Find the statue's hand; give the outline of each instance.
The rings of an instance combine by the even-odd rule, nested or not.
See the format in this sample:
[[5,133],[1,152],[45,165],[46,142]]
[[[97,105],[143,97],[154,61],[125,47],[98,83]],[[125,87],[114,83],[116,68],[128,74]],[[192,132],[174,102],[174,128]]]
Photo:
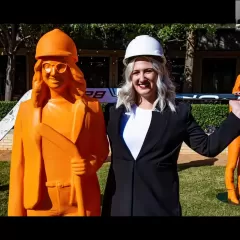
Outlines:
[[83,159],[79,157],[76,157],[72,159],[71,162],[71,166],[74,174],[78,175],[79,176],[83,175],[87,173],[87,163],[86,159]]
[[71,159],[71,164],[73,172],[77,175],[91,174],[93,172],[93,168],[89,160],[87,160],[80,156],[77,146],[72,142],[68,139],[46,124],[41,123],[37,126],[37,130],[40,135],[53,143],[61,149],[65,155]]
[[93,172],[92,170],[93,168],[91,164],[88,160],[81,158],[78,154],[78,156],[72,158],[71,161],[71,166],[73,173],[79,176],[86,175],[88,175],[92,173]]

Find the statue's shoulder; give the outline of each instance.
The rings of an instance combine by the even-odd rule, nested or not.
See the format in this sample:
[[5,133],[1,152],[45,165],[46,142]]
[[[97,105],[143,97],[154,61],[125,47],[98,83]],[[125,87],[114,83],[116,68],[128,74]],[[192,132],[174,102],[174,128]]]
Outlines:
[[24,106],[28,106],[32,105],[32,103],[31,99],[29,99],[20,103],[22,104],[20,105]]
[[22,113],[22,111],[26,112],[27,111],[33,107],[32,104],[32,103],[31,99],[24,101],[19,104],[19,111],[21,111]]
[[95,113],[99,112],[99,110],[101,107],[101,105],[98,99],[87,96],[84,96],[84,99],[88,107],[92,112],[97,112]]

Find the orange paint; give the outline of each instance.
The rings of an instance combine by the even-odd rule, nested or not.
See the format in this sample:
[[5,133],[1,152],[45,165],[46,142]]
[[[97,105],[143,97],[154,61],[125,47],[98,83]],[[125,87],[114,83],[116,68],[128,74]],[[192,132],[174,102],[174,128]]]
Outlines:
[[[240,153],[240,137],[237,137],[229,144],[228,149],[228,159],[225,171],[225,184],[227,189],[229,202],[236,204],[239,204],[239,200],[240,186],[239,187],[240,180],[240,176],[239,178],[240,172],[240,167],[238,164],[239,157]],[[233,88],[232,93],[240,92],[240,76],[239,74],[236,80]],[[235,187],[234,180],[234,172],[237,167],[237,187]],[[229,107],[229,111],[232,111],[231,107]]]
[[96,172],[101,167],[108,155],[109,148],[102,109],[98,100],[85,96],[86,84],[83,73],[77,66],[78,57],[76,47],[72,39],[60,30],[56,29],[45,34],[39,41],[36,48],[36,57],[37,61],[34,68],[33,85],[31,100],[21,103],[15,124],[10,174],[8,216],[74,216],[100,216],[100,188]]

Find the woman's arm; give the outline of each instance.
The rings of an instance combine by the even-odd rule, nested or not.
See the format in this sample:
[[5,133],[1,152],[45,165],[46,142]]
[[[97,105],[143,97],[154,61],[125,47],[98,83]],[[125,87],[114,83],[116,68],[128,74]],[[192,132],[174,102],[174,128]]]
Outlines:
[[186,135],[184,140],[187,145],[192,149],[198,153],[204,156],[209,157],[214,157],[223,151],[234,139],[240,135],[240,119],[232,112],[230,112],[226,120],[224,120],[218,129],[211,135],[207,135],[202,128],[198,125],[193,116],[191,112],[191,107],[189,104],[189,109],[187,121]]

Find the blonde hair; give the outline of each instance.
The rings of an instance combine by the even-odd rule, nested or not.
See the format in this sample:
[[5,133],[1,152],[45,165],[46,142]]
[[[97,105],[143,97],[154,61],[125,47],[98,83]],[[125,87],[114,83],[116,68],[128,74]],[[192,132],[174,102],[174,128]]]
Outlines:
[[[143,57],[148,61],[152,63],[154,69],[158,74],[157,83],[157,98],[154,103],[154,109],[158,105],[161,113],[167,105],[170,108],[172,112],[176,112],[175,99],[176,95],[175,91],[175,87],[171,80],[170,80],[166,66],[164,63],[152,57],[147,57]],[[124,105],[127,111],[131,112],[131,106],[136,103],[136,92],[132,84],[131,76],[135,62],[138,57],[135,57],[130,61],[124,70],[124,74],[123,75],[124,81],[119,91],[118,96],[116,107],[117,109],[120,105]]]
[[[36,63],[34,67],[34,74],[32,84],[32,97],[31,97],[34,107],[43,107],[44,103],[49,99],[50,99],[50,93],[49,88],[43,80],[42,75],[42,64],[43,60],[39,59]],[[68,58],[67,61],[68,66],[70,69],[71,74],[73,79],[69,79],[70,83],[69,93],[70,91],[70,93],[76,100],[81,98],[85,93],[86,89],[86,81],[85,81],[83,72],[81,71],[75,63]]]

